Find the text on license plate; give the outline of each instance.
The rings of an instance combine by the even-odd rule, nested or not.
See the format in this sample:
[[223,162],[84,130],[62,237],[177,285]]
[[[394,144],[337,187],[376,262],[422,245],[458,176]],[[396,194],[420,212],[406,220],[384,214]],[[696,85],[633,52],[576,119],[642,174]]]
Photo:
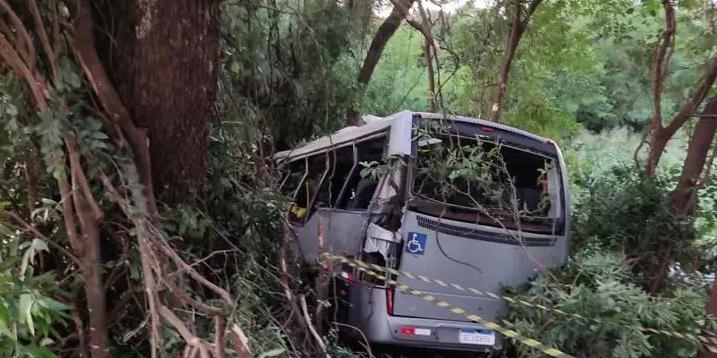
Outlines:
[[459,343],[466,344],[489,345],[495,345],[495,336],[494,332],[486,330],[481,331],[469,329],[461,329],[459,332]]

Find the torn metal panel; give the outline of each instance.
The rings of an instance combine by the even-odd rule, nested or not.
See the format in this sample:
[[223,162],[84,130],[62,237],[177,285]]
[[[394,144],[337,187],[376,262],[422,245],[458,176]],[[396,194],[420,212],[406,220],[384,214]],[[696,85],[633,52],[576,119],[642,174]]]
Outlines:
[[380,253],[384,258],[384,260],[388,261],[389,252],[393,244],[400,243],[401,238],[399,234],[383,228],[371,222],[368,227],[365,241],[363,251],[367,253]]

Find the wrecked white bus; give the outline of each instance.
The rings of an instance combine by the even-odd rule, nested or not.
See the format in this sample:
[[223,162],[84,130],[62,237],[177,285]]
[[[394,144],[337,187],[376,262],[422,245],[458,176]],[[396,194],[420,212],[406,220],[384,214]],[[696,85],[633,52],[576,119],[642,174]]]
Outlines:
[[[276,156],[285,172],[280,189],[294,201],[287,218],[298,240],[297,251],[307,264],[318,264],[323,251],[411,274],[390,275],[391,279],[432,296],[432,301],[413,295],[349,265],[332,264],[335,286],[328,291],[334,296],[334,316],[340,321],[360,329],[371,343],[494,353],[502,349],[503,339],[500,334],[436,304],[441,300],[491,321],[507,313],[506,303],[502,299],[460,290],[455,286],[500,294],[503,288],[524,284],[542,269],[564,264],[568,254],[570,204],[566,170],[560,150],[553,141],[507,126],[472,118],[405,111],[383,118],[369,118],[366,124],[347,128]],[[443,285],[416,279],[419,275],[449,284]]]

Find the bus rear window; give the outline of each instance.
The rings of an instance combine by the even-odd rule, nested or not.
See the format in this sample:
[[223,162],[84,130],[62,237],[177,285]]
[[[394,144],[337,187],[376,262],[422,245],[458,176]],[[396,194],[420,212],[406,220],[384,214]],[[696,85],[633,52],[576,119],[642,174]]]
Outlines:
[[561,216],[560,203],[561,184],[555,159],[515,147],[508,144],[444,134],[427,140],[419,140],[414,175],[413,193],[424,213],[456,220],[485,223],[490,225],[514,227],[521,223],[527,230],[531,227],[538,231],[543,231]]

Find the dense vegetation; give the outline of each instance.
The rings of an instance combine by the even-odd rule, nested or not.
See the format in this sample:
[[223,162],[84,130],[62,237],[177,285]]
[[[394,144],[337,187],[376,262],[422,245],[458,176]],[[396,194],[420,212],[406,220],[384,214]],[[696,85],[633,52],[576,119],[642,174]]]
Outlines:
[[[717,4],[712,0],[504,0],[490,1],[366,0],[191,0],[114,2],[99,0],[0,0],[0,357],[121,356],[363,356],[372,355],[359,345],[344,346],[334,328],[304,310],[323,305],[301,280],[305,272],[290,252],[284,217],[289,201],[277,191],[279,173],[271,158],[275,152],[360,121],[359,114],[387,115],[403,109],[441,112],[487,118],[556,139],[565,151],[574,197],[571,259],[564,267],[543,273],[524,287],[508,288],[507,295],[552,309],[515,304],[502,324],[579,357],[665,357],[712,356],[696,341],[645,329],[712,335],[717,307],[717,290],[709,293],[717,252],[717,187],[711,180],[717,125]],[[509,340],[505,356],[529,357],[543,354]],[[320,336],[311,335],[314,327],[324,326]]]

